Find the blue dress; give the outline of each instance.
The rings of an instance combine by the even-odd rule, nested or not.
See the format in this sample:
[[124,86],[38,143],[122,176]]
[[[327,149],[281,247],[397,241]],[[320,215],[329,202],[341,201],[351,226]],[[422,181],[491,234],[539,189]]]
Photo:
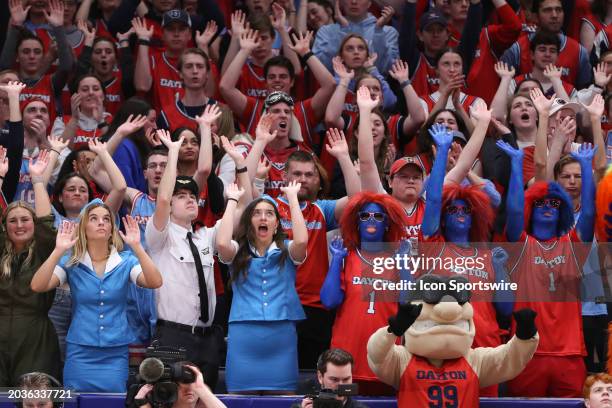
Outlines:
[[[240,278],[232,283],[233,294],[232,305],[229,319],[228,348],[226,364],[226,381],[228,392],[259,390],[295,390],[297,386],[298,373],[296,321],[306,319],[295,286],[296,266],[286,251],[284,262],[280,262],[284,252],[273,243],[263,257],[257,256],[255,249],[251,248],[252,259],[249,264],[246,278]],[[285,246],[289,248],[289,241],[285,241]]]
[[107,262],[105,274],[101,279],[93,268],[88,252],[75,264],[67,266],[69,255],[64,256],[54,271],[62,283],[67,280],[70,286],[72,295],[72,313],[73,317],[66,339],[66,360],[64,370],[64,386],[83,392],[125,392],[128,372],[128,344],[134,341],[134,336],[128,324],[126,309],[127,305],[128,285],[130,281],[135,282],[142,270],[136,257],[129,251],[117,252],[114,248]]

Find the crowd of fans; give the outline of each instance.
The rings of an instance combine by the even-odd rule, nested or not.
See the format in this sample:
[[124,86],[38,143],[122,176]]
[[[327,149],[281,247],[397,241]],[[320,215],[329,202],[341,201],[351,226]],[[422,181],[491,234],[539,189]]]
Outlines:
[[[393,395],[395,390],[379,381],[367,365],[367,338],[397,312],[397,299],[377,298],[365,270],[395,242],[395,253],[461,259],[483,256],[489,261],[468,273],[470,281],[513,281],[523,285],[523,293],[497,292],[475,306],[476,346],[500,346],[513,331],[509,317],[515,308],[530,307],[538,312],[539,349],[525,371],[506,386],[508,395],[579,397],[587,372],[602,371],[606,359],[608,279],[603,272],[612,268],[612,186],[606,171],[612,160],[612,134],[608,119],[612,114],[612,7],[607,0],[275,0],[8,0],[10,19],[0,57],[0,179],[3,211],[0,261],[0,386],[14,386],[25,372],[45,372],[78,391],[125,392],[130,366],[138,366],[149,344],[183,347],[198,379],[198,395],[217,385],[219,368],[224,366],[228,392],[294,393],[300,369],[314,369],[321,352],[336,346],[351,353],[352,377],[364,395]],[[544,286],[548,294],[582,280],[582,297],[538,299]],[[375,279],[397,280],[399,276],[459,272],[443,268],[389,271]],[[499,396],[498,387],[488,387],[480,395]]]

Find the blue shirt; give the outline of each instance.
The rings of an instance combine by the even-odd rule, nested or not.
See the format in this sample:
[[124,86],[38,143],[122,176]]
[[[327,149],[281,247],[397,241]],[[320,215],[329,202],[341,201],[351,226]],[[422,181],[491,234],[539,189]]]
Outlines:
[[[229,322],[246,321],[278,321],[287,320],[294,321],[306,319],[295,287],[296,269],[295,263],[290,257],[288,249],[292,242],[286,239],[285,244],[287,253],[284,262],[280,262],[282,252],[273,241],[264,256],[257,256],[255,249],[251,247],[252,258],[248,265],[246,277],[240,277],[232,283],[233,296]],[[239,245],[233,241],[235,248]]]
[[70,266],[65,265],[71,254],[66,254],[55,269],[54,273],[59,279],[61,285],[67,280],[70,286],[72,295],[72,319],[66,339],[67,342],[88,346],[105,347],[112,347],[129,344],[134,341],[134,335],[128,324],[126,311],[128,291],[128,284],[131,279],[134,284],[142,270],[137,258],[131,252],[125,251],[118,253],[114,247],[107,262],[103,278],[99,277],[93,268],[91,259],[87,251],[78,263]]
[[143,192],[147,192],[147,184],[144,176],[140,154],[136,146],[132,140],[128,139],[124,139],[119,145],[113,155],[113,159],[121,171],[126,181],[128,187],[134,188]]
[[153,215],[156,207],[156,200],[148,195],[143,193],[140,193],[134,198],[130,214],[136,221],[139,225],[141,236],[141,243],[144,249],[148,249],[146,244],[145,235],[146,224]]
[[347,26],[343,27],[338,23],[322,26],[317,32],[314,44],[312,51],[326,67],[331,72],[333,72],[332,61],[333,57],[339,54],[339,46],[346,35],[353,33],[361,35],[366,40],[370,55],[377,52],[378,56],[375,64],[379,72],[383,73],[387,73],[390,69],[394,61],[399,58],[398,33],[396,29],[390,26],[376,27],[376,19],[373,15],[369,14],[366,18],[359,22],[349,22]]

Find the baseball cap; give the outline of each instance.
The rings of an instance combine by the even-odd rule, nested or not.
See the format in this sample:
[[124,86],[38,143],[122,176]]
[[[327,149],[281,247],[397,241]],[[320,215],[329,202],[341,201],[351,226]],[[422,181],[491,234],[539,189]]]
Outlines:
[[193,193],[198,198],[199,190],[197,184],[193,178],[188,176],[177,176],[174,188],[173,195],[177,194],[181,190],[187,190]]
[[272,106],[279,103],[285,103],[293,108],[294,104],[294,101],[292,97],[286,93],[282,91],[274,91],[269,94],[266,98],[263,106],[267,109]]
[[420,19],[420,29],[423,30],[427,29],[430,26],[434,24],[439,24],[446,28],[448,24],[447,20],[442,12],[438,9],[432,8],[423,14]]
[[568,102],[560,98],[555,98],[552,105],[550,109],[549,116],[551,116],[563,109],[569,109],[573,110],[576,114],[580,112],[581,108],[581,104],[574,102]]
[[467,142],[467,140],[464,134],[461,132],[457,130],[452,131],[453,139],[457,139],[461,140],[465,145]]
[[389,176],[393,176],[406,166],[410,164],[418,167],[425,176],[426,171],[421,159],[419,156],[405,156],[395,161],[391,166]]
[[178,22],[190,27],[192,26],[191,19],[189,15],[186,11],[177,9],[173,9],[168,11],[164,13],[162,21],[162,28],[163,28],[174,22]]

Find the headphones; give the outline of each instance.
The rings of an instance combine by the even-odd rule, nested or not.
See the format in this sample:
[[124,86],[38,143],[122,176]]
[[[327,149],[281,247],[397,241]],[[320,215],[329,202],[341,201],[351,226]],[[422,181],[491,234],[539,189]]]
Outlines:
[[[17,380],[17,384],[21,384],[29,376],[36,375],[45,377],[49,382],[53,388],[63,388],[63,385],[54,377],[48,374],[41,372],[31,372],[20,375]],[[64,402],[53,402],[53,408],[64,408]],[[16,408],[23,408],[23,403],[21,401],[14,404]]]

